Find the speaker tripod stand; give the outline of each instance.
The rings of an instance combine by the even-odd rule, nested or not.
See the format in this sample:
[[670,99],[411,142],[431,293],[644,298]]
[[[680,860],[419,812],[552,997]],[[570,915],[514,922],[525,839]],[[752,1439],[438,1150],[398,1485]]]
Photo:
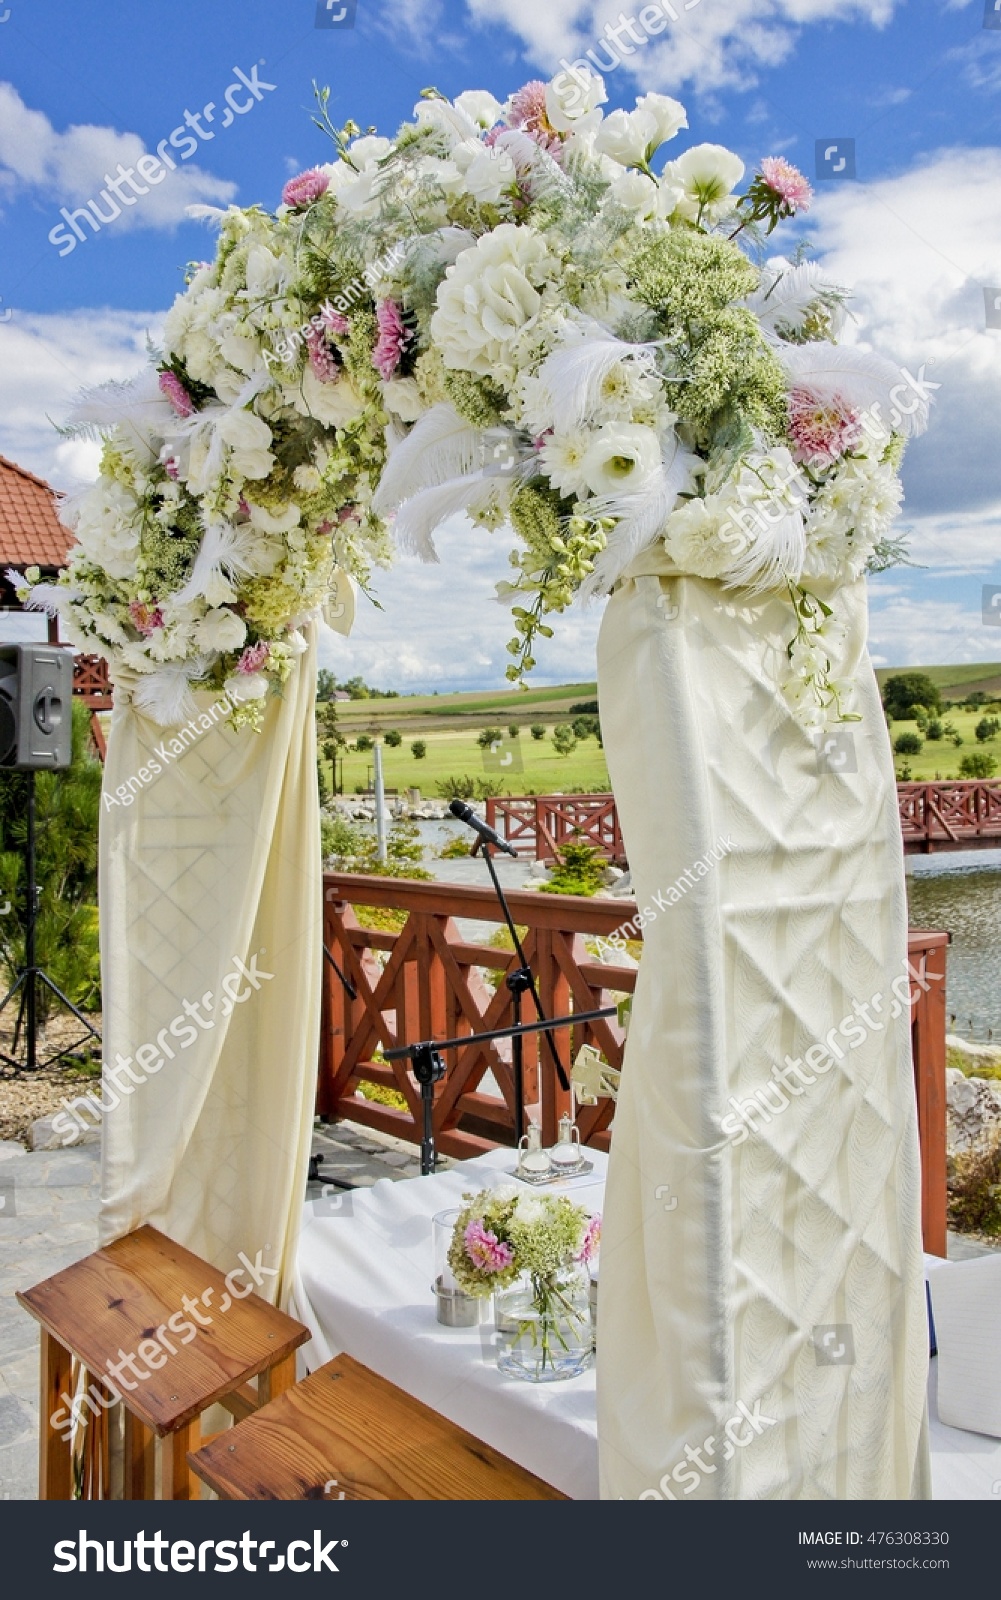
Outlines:
[[[0,1003],[0,1016],[17,998],[18,1006],[10,1054],[0,1047],[0,1060],[10,1066],[31,1072],[51,1065],[73,1051],[90,1037],[100,1040],[100,1033],[58,987],[51,977],[38,965],[36,957],[36,939],[40,893],[37,882],[35,771],[30,769],[25,773],[28,788],[26,858],[27,894],[27,912],[24,965],[16,973],[14,982]],[[38,1062],[38,987],[46,987],[86,1030],[83,1037],[63,1047],[43,1061]],[[16,1055],[23,1036],[26,1059],[20,1061]]]

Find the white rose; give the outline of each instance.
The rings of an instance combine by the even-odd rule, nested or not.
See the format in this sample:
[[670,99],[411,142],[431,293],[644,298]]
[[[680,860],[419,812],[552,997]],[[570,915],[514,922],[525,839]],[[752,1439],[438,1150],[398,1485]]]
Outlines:
[[289,502],[282,512],[275,513],[250,502],[250,522],[254,528],[269,534],[278,534],[287,533],[299,526],[301,518],[301,510],[295,503]]
[[[493,149],[480,146],[462,173],[462,188],[480,204],[496,204],[505,190],[509,189],[516,179],[516,168],[512,156],[502,149]],[[462,158],[458,163],[462,170]]]
[[324,383],[316,376],[311,367],[307,366],[304,371],[301,383],[301,398],[305,403],[308,414],[329,426],[342,427],[361,414],[365,406],[365,402],[348,375],[344,374],[334,383]]
[[665,194],[660,185],[641,171],[624,171],[619,174],[611,186],[610,197],[617,204],[627,210],[635,212],[641,220],[651,220],[665,216]]
[[634,493],[643,486],[662,463],[661,446],[656,433],[646,426],[617,422],[605,425],[595,433],[581,464],[582,475],[595,495]]
[[194,633],[198,647],[206,651],[226,652],[238,649],[243,645],[247,632],[246,625],[236,612],[226,608],[210,610],[195,626]]
[[269,680],[263,673],[251,673],[249,674],[235,674],[225,680],[224,689],[232,699],[238,702],[245,702],[263,698],[269,693]]
[[419,126],[431,128],[444,135],[449,142],[458,142],[478,135],[479,129],[476,120],[460,107],[438,97],[418,102],[414,109],[414,115]]
[[542,301],[536,284],[544,278],[549,256],[544,241],[528,227],[504,223],[481,238],[474,247],[463,252],[451,266],[437,292],[437,308],[431,319],[431,335],[440,347],[446,365],[486,376],[509,373],[511,344],[539,312]]
[[608,101],[603,78],[586,67],[575,66],[558,72],[546,87],[546,113],[551,126],[558,132],[569,132],[576,123]]
[[255,243],[248,252],[246,271],[246,284],[248,296],[252,301],[263,300],[283,292],[286,285],[285,266],[264,244]]
[[405,422],[414,422],[422,415],[425,408],[422,400],[417,382],[412,378],[397,378],[380,384],[384,406],[393,415]]
[[621,166],[636,166],[647,161],[657,144],[655,118],[638,110],[631,112],[619,109],[606,116],[597,132],[594,143],[595,152],[609,156]]
[[703,499],[694,498],[684,503],[669,516],[665,525],[664,541],[668,553],[682,571],[706,578],[719,578],[733,561],[733,549],[720,541],[717,518],[712,515]]
[[385,137],[373,135],[363,135],[353,140],[348,148],[348,153],[357,170],[362,172],[371,167],[387,156],[393,148],[391,140]]
[[455,107],[480,127],[486,130],[490,128],[501,119],[503,109],[502,104],[487,90],[470,90],[457,95],[454,101]]
[[696,221],[700,214],[721,206],[728,198],[743,176],[745,169],[744,164],[738,156],[726,148],[715,144],[706,143],[691,148],[665,169],[665,174],[681,183],[686,195],[678,208],[687,220]]
[[654,136],[657,146],[675,137],[680,130],[689,126],[685,108],[673,98],[657,93],[650,92],[638,99],[636,103],[636,110],[653,119]]
[[261,363],[261,353],[258,341],[248,333],[235,329],[225,335],[220,342],[220,352],[228,363],[243,374],[251,374]]

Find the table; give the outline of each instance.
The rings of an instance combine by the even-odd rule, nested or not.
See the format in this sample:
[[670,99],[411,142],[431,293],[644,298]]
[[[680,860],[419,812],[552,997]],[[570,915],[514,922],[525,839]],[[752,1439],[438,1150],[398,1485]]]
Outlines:
[[[492,1320],[470,1329],[450,1329],[437,1323],[432,1290],[431,1218],[436,1212],[461,1205],[463,1193],[505,1182],[515,1159],[511,1150],[498,1150],[434,1176],[400,1181],[381,1180],[370,1188],[333,1195],[306,1204],[298,1259],[293,1311],[310,1329],[312,1340],[302,1351],[312,1371],[343,1350],[572,1498],[598,1499],[594,1369],[576,1378],[539,1386],[499,1372]],[[607,1158],[602,1152],[588,1151],[594,1172],[540,1192],[566,1194],[593,1212],[601,1209]],[[485,1301],[484,1317],[492,1316],[491,1301]]]

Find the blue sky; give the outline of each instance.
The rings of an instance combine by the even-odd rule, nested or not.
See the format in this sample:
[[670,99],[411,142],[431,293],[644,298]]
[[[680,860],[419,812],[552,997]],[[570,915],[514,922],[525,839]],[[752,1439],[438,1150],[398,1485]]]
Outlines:
[[[855,336],[936,384],[931,428],[905,461],[906,513],[917,570],[896,570],[872,582],[872,654],[888,662],[1001,660],[1001,628],[982,623],[982,588],[1001,581],[1001,327],[988,328],[984,287],[1001,286],[1001,6],[986,0],[695,0],[654,37],[646,31],[644,5],[545,0],[358,0],[353,27],[317,28],[317,0],[143,0],[140,6],[105,0],[0,0],[0,450],[64,489],[93,474],[94,447],[60,439],[52,428],[80,386],[131,373],[177,289],[184,263],[211,253],[211,237],[184,213],[193,202],[275,204],[287,175],[326,157],[330,147],[309,121],[312,79],[330,85],[332,114],[391,134],[423,88],[490,88],[498,97],[594,47],[606,23],[632,17],[632,53],[605,74],[610,105],[627,105],[649,88],[670,92],[689,107],[688,143],[711,139],[736,149],[750,168],[764,154],[783,153],[814,177],[816,140],[855,140],[856,178],[823,180],[804,232],[834,275],[855,285]],[[364,608],[351,641],[325,640],[328,663],[397,687],[494,686],[503,680],[506,615],[492,598],[493,582],[506,571],[503,542],[459,526],[444,536],[439,569],[403,563],[379,585],[386,612]],[[70,251],[48,239],[62,216],[100,193],[106,174],[171,138],[176,171]],[[539,680],[592,677],[598,612],[568,615],[540,662]]]

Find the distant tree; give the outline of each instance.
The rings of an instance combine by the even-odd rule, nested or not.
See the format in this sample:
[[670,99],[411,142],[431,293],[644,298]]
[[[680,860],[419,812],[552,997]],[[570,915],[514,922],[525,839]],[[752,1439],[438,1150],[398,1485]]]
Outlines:
[[943,723],[938,718],[934,718],[927,722],[925,733],[926,738],[933,741],[938,741],[942,739],[944,735],[944,730]]
[[336,677],[330,669],[321,668],[318,672],[317,679],[317,702],[323,702],[332,700],[337,686]]
[[511,739],[517,739],[520,735],[520,729],[519,725],[511,723],[508,727],[508,733]]
[[326,768],[322,756],[318,755],[316,764],[317,774],[318,793],[320,804],[323,805],[330,797],[330,787],[327,779]]
[[996,717],[983,717],[977,724],[974,730],[977,741],[982,743],[990,740],[996,736],[1001,729],[1001,724]]
[[426,757],[427,751],[427,745],[425,741],[419,739],[412,742],[410,747],[412,755],[416,760],[422,760]]
[[600,731],[600,725],[598,717],[592,714],[583,714],[575,718],[572,724],[572,730],[576,738],[582,740],[592,736],[597,737]]
[[547,731],[545,725],[537,723],[531,725],[530,730],[531,737],[535,741],[540,741],[544,739]]
[[478,745],[483,749],[489,749],[491,745],[503,738],[503,733],[501,728],[491,727],[481,731],[477,738]]
[[396,730],[387,730],[384,735],[384,741],[388,748],[399,748],[402,743],[402,734]]
[[988,779],[994,776],[997,771],[998,765],[997,759],[990,753],[986,751],[976,751],[964,756],[960,764],[960,772],[963,777],[974,779]]
[[352,700],[365,699],[370,697],[371,692],[360,676],[356,675],[345,682],[343,686]]
[[983,691],[977,690],[968,694],[964,703],[969,709],[978,709],[988,703],[988,695]]
[[597,700],[574,703],[569,707],[571,715],[578,714],[591,714],[596,715],[599,709],[599,705]]
[[555,725],[552,737],[553,746],[557,754],[563,757],[569,756],[576,749],[577,741],[572,728],[569,724],[563,723]]
[[883,692],[883,705],[893,718],[906,720],[913,715],[912,708],[916,705],[933,712],[939,712],[942,708],[941,696],[937,687],[927,675],[919,672],[911,672],[891,676],[886,681]]
[[373,746],[373,739],[370,735],[362,733],[357,736],[354,747],[357,752],[366,752],[372,750]]
[[918,755],[923,747],[923,741],[917,733],[911,732],[905,732],[897,736],[894,742],[894,749],[896,753],[903,755]]

